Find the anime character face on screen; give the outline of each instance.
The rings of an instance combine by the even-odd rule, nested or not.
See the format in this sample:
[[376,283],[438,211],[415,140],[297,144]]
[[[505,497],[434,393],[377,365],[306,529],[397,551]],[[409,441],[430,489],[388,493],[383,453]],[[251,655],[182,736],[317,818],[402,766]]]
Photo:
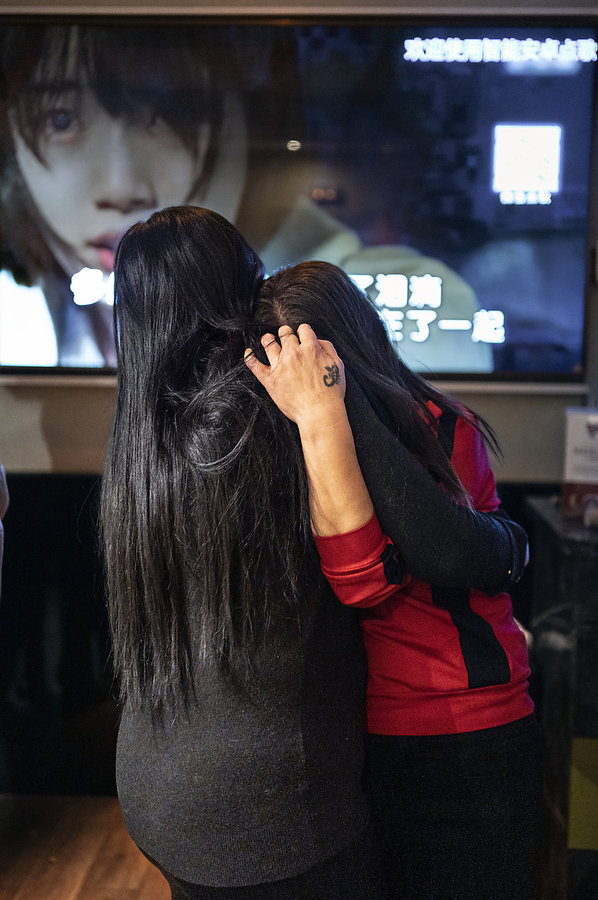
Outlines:
[[[148,28],[93,28],[73,27],[41,27],[32,37],[29,29],[24,49],[18,27],[6,36],[4,60],[9,134],[22,188],[30,197],[34,215],[48,240],[59,252],[76,258],[75,263],[96,264],[111,269],[112,238],[134,222],[167,205],[193,202],[206,195],[218,160],[225,115],[230,114],[220,71],[217,91],[213,84],[214,48],[196,31],[180,29],[157,32]],[[230,205],[236,200],[231,190]]]
[[[234,219],[243,189],[246,153],[243,118],[222,65],[222,49],[210,44],[205,32],[181,28],[62,26],[14,26],[5,30],[2,40],[2,229],[5,266],[29,284],[40,278],[56,328],[60,330],[49,274],[68,279],[85,267],[108,274],[112,271],[115,247],[122,233],[132,224],[165,206],[192,203],[212,204]],[[219,68],[217,89],[212,73]]]

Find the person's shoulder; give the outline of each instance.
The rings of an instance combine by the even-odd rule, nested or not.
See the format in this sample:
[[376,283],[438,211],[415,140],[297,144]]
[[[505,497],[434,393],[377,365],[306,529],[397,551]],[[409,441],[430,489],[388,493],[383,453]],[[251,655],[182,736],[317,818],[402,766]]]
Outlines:
[[427,400],[426,405],[430,411],[437,420],[449,412],[456,414],[458,422],[463,427],[470,427],[476,430],[476,417],[472,410],[462,403],[451,398],[450,403],[443,405],[441,399],[437,402],[431,399]]

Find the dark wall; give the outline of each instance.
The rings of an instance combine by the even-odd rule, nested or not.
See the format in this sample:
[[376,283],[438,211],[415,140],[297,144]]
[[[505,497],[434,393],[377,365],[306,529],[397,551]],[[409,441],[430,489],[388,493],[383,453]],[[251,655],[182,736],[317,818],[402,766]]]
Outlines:
[[10,506],[5,519],[5,550],[0,617],[0,792],[83,793],[112,793],[114,789],[113,759],[116,727],[116,707],[111,697],[113,683],[109,661],[109,643],[97,533],[97,509],[99,478],[58,475],[14,475],[9,477]]

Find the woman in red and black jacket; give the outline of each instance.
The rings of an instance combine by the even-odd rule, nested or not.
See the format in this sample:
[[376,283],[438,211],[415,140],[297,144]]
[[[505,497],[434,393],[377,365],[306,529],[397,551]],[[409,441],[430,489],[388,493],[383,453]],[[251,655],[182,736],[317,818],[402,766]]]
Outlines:
[[[539,777],[539,739],[528,687],[529,668],[525,636],[513,617],[508,587],[521,576],[527,552],[501,514],[485,444],[494,437],[484,422],[405,367],[397,357],[374,308],[342,271],[323,263],[307,263],[268,279],[282,325],[277,339],[270,333],[262,339],[270,367],[249,356],[248,363],[280,409],[298,426],[308,475],[312,523],[323,571],[341,602],[360,609],[368,661],[366,782],[373,809],[374,826],[385,861],[391,897],[407,900],[529,900],[534,897],[534,858]],[[455,533],[443,540],[443,527],[430,530],[426,490],[406,517],[403,485],[392,474],[399,442],[430,470],[430,482],[438,482],[466,509],[490,513],[513,541],[509,568],[479,572],[480,551],[464,523],[462,548],[455,549]],[[464,588],[453,558],[470,553],[472,585]],[[439,519],[447,513],[437,504]],[[343,361],[347,366],[346,393]]]

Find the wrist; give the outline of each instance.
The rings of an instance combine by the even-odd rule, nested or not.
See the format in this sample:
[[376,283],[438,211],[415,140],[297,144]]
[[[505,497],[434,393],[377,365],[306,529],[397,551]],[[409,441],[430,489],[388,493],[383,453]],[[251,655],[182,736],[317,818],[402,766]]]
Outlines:
[[334,418],[330,416],[323,417],[312,417],[297,424],[300,438],[305,453],[310,448],[327,446],[338,449],[348,443],[354,444],[352,433],[347,419],[341,416]]
[[347,413],[343,400],[337,403],[331,403],[314,406],[304,413],[296,417],[295,421],[302,439],[310,440],[322,435],[350,429]]

